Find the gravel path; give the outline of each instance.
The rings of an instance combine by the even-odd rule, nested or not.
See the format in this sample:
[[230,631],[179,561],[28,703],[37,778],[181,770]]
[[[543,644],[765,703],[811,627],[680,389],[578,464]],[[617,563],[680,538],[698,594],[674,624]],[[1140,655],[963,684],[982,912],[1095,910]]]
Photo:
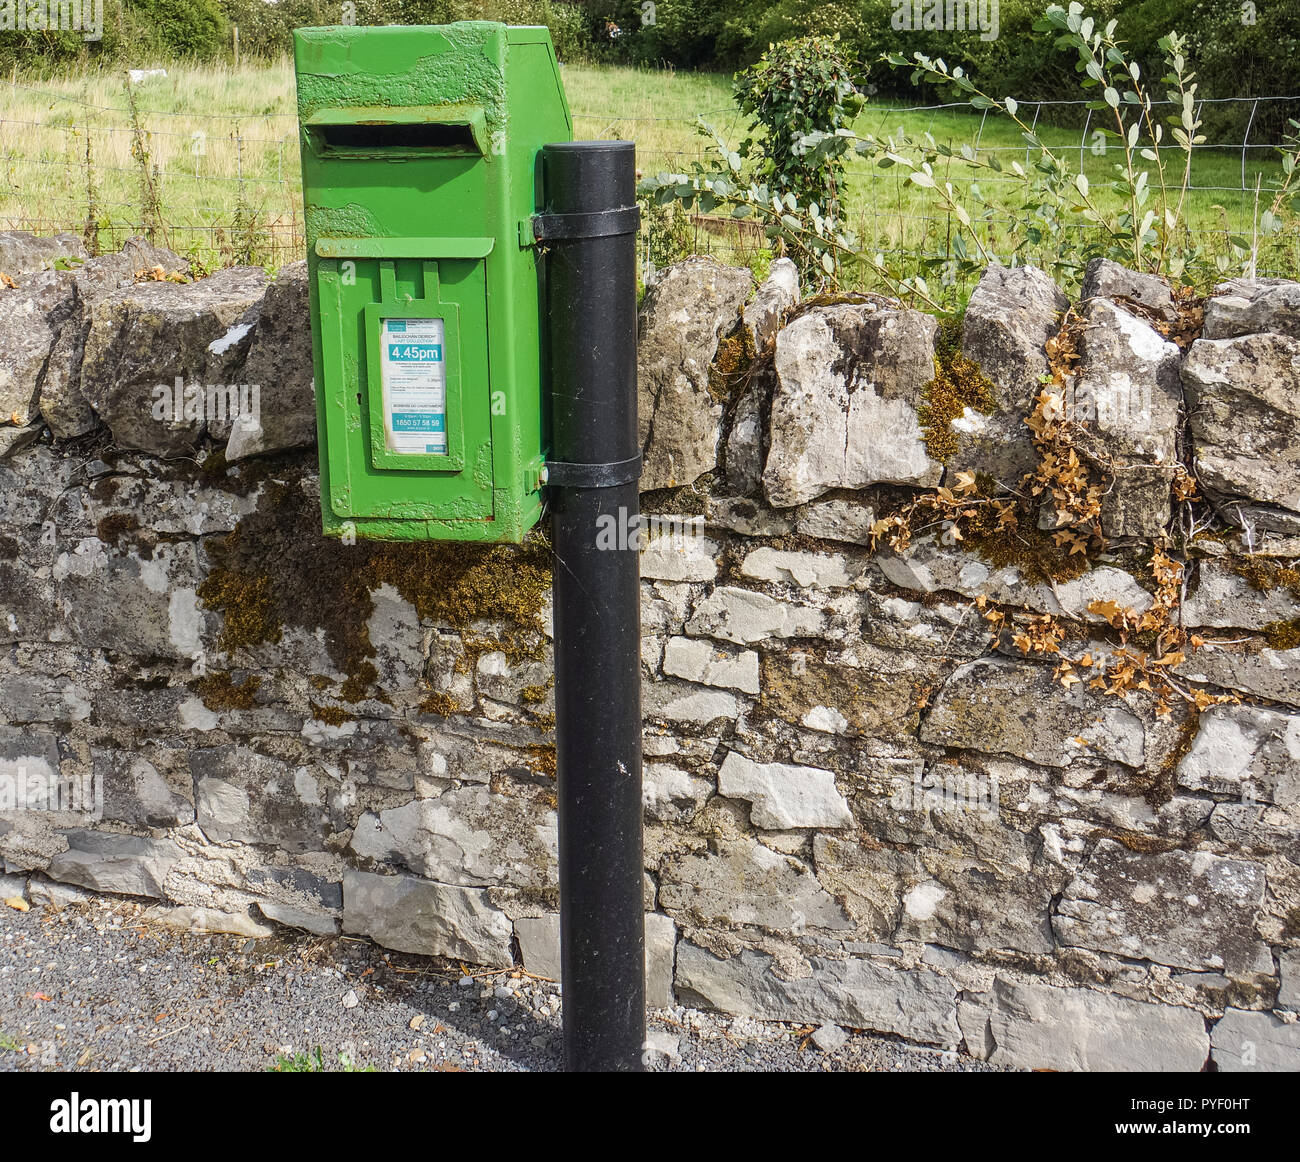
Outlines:
[[[144,921],[141,905],[121,899],[94,898],[58,909],[34,903],[26,913],[0,904],[0,1070],[265,1071],[308,1060],[326,1069],[478,1071],[557,1070],[561,1062],[558,989],[553,983],[510,972],[464,974],[456,964],[385,951],[368,941],[281,933],[263,940],[175,931]],[[992,1068],[965,1056],[920,1048],[861,1033],[827,1052],[810,1039],[811,1029],[678,1007],[651,1015],[651,1068],[676,1071],[983,1071]]]

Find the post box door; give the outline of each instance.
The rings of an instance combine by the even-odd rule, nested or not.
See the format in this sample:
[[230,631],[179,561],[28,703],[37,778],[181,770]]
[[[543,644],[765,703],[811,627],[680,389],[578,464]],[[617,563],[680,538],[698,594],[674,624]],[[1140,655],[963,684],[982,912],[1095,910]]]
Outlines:
[[338,517],[432,520],[493,519],[493,466],[486,260],[493,239],[361,239],[318,239],[318,288],[322,310],[321,351],[326,384],[344,385],[325,398],[330,479],[330,506]]

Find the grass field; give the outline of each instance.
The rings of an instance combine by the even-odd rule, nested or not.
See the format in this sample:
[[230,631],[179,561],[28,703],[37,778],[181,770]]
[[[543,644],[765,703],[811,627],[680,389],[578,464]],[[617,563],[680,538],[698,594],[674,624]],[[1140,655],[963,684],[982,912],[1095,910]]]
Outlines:
[[[292,68],[285,60],[269,66],[169,68],[167,77],[151,77],[131,87],[139,115],[133,123],[123,76],[105,73],[28,83],[19,75],[0,81],[0,228],[84,231],[92,201],[101,244],[108,248],[146,224],[141,165],[155,173],[162,238],[206,267],[244,257],[275,267],[301,255],[301,203]],[[746,130],[730,99],[730,79],[721,75],[569,65],[563,71],[579,137],[632,139],[638,144],[639,164],[646,173],[685,171],[705,146],[693,127],[702,116],[734,144]],[[901,169],[879,170],[861,160],[851,163],[848,187],[851,225],[865,246],[905,254],[942,247],[952,225],[923,192],[905,183]],[[1269,150],[1233,148],[1199,150],[1193,168],[1187,220],[1212,249],[1227,252],[1226,233],[1250,235],[1256,216],[1255,182],[1277,172],[1276,154]],[[1025,147],[1015,126],[959,108],[900,110],[869,103],[855,127],[860,133],[930,132],[940,141],[1025,160]],[[1093,155],[1081,123],[1074,128],[1039,126],[1042,138],[1085,170],[1100,198],[1110,199],[1111,158]],[[1259,272],[1295,275],[1300,269],[1300,245],[1294,232],[1260,248]],[[736,259],[752,258],[755,245],[697,230],[692,241]],[[997,253],[1006,239],[996,220],[987,228],[986,245]],[[993,185],[984,177],[986,198],[1012,197],[1014,187]],[[960,187],[967,179],[958,162],[948,176]]]

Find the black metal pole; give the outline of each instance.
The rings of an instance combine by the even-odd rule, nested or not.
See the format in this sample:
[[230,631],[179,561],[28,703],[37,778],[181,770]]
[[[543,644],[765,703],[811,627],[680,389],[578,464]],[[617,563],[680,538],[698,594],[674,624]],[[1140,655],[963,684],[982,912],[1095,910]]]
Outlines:
[[552,512],[561,950],[565,1063],[569,1071],[641,1071],[645,1026],[639,572],[636,532],[639,522],[636,368],[636,254],[635,151],[631,142],[573,142],[546,146],[541,157],[547,211],[534,224],[545,246],[551,395],[551,456],[547,466]]

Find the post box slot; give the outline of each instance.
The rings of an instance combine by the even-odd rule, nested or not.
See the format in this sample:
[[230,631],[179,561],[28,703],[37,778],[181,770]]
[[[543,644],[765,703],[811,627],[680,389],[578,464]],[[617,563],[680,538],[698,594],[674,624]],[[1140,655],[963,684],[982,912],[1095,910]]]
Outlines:
[[326,154],[334,153],[365,154],[380,152],[400,154],[404,152],[437,152],[480,153],[473,126],[468,123],[373,123],[320,125],[312,129]]

